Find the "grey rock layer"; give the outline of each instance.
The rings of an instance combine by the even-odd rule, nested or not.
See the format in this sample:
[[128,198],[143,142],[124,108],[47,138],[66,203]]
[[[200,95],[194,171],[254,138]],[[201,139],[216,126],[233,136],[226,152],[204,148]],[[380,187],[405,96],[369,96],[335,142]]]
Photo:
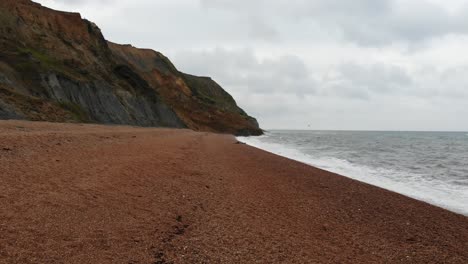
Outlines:
[[144,126],[157,126],[183,128],[185,126],[171,109],[158,98],[156,92],[152,91],[153,95],[149,97],[142,94],[138,94],[138,91],[128,91],[105,82],[106,81],[97,81],[81,83],[73,81],[65,77],[54,74],[42,75],[42,84],[46,92],[46,97],[52,99],[79,116],[86,121],[109,124],[122,124]]

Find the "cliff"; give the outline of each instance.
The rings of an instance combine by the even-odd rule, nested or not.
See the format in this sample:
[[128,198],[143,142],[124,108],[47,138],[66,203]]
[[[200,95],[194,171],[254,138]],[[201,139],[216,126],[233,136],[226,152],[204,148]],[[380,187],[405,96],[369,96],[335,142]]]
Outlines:
[[64,122],[84,122],[163,127],[188,128],[196,130],[245,135],[260,135],[262,131],[255,120],[238,107],[234,99],[210,78],[193,76],[178,71],[168,58],[156,51],[108,42],[95,24],[82,18],[78,13],[61,12],[50,9],[28,0],[1,0],[0,5],[0,119],[19,119]]

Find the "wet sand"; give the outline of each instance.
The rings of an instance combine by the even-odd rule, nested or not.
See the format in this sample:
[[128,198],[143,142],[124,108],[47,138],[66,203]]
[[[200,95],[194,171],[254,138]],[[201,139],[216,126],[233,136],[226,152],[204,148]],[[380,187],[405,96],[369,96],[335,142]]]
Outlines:
[[265,152],[236,142],[233,136],[178,130],[108,126],[0,121],[0,263],[301,263],[468,263],[468,218],[412,199]]

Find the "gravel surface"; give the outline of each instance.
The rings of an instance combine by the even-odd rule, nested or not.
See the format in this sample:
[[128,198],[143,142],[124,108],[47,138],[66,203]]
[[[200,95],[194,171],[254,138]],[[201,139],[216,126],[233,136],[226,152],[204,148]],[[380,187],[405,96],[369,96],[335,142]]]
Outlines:
[[0,121],[0,263],[277,263],[468,263],[468,218],[397,194],[271,154],[236,142],[232,136],[180,130],[90,125]]

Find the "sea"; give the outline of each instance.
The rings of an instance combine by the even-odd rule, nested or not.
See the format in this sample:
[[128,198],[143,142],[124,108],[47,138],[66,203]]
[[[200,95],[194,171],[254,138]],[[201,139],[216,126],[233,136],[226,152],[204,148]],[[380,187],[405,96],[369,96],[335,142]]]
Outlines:
[[402,132],[346,131],[306,131],[274,130],[266,132],[264,136],[254,137],[239,137],[238,140],[254,147],[326,170],[363,182],[396,192],[452,211],[463,215],[468,216],[468,132]]

